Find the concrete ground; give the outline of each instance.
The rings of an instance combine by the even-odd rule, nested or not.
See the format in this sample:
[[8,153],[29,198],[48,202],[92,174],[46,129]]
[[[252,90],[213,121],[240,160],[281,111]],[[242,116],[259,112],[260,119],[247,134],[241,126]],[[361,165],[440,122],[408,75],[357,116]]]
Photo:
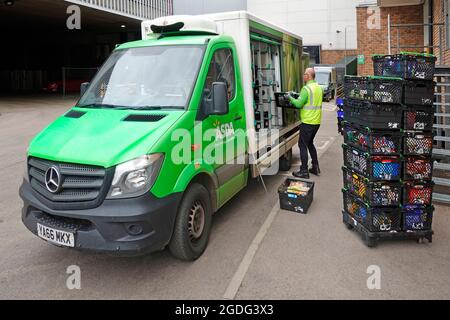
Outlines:
[[[331,104],[325,104],[324,121],[316,141],[319,150],[322,174],[316,181],[314,201],[307,216],[279,210],[277,188],[286,176],[281,174],[264,178],[268,194],[257,179],[250,181],[249,186],[215,215],[209,247],[201,258],[191,264],[174,260],[167,251],[136,258],[119,258],[58,248],[38,239],[23,226],[20,217],[21,201],[18,196],[18,189],[21,182],[27,145],[32,137],[71,106],[75,100],[49,96],[17,98],[0,98],[0,147],[2,158],[0,169],[0,279],[0,299],[247,299],[450,299],[450,213],[448,207],[436,206],[434,221],[435,236],[432,244],[418,244],[413,241],[388,242],[371,249],[366,247],[356,233],[346,229],[342,222],[342,171],[342,137],[337,135],[335,113]],[[81,290],[69,290],[66,285],[67,267],[75,264],[81,268]],[[368,266],[378,266],[381,273],[381,290],[368,290]],[[298,164],[298,148],[294,152],[294,162]]]

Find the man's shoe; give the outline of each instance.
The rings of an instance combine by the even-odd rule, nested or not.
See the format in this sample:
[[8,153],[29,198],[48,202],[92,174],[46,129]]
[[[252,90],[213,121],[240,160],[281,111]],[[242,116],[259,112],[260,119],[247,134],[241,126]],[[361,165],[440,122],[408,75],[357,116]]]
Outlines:
[[321,176],[320,175],[321,172],[319,167],[311,167],[313,168],[309,169],[309,173],[313,174],[317,176]]
[[307,171],[303,171],[301,170],[297,172],[293,172],[293,176],[299,178],[305,179],[309,179],[310,177],[308,172]]

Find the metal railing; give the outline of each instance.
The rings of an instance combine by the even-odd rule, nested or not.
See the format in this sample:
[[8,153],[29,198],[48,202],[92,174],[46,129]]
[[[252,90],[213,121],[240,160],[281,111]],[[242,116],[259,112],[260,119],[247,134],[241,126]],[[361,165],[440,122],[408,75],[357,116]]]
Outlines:
[[[422,52],[426,48],[438,48],[440,53],[444,51],[445,37],[445,23],[422,23],[400,24],[391,24],[391,17],[392,16],[388,15],[388,53],[392,55],[392,36],[393,30],[396,30],[396,42],[394,46],[397,50],[396,49],[396,53],[400,53],[400,51],[408,51],[403,49],[421,49]],[[400,30],[406,28],[417,28],[419,27],[428,28],[438,27],[438,43],[433,45],[417,44],[418,45],[411,44],[401,45],[401,37]],[[443,54],[439,54],[439,63],[441,66],[443,59]]]
[[64,1],[84,6],[124,16],[141,20],[153,19],[159,17],[173,14],[173,0],[66,0]]
[[436,87],[434,108],[435,106],[435,118],[434,129],[435,133],[433,153],[433,157],[435,160],[434,167],[433,180],[437,189],[433,195],[433,200],[450,204],[450,97],[450,72],[450,68],[441,67],[437,67],[435,74]]

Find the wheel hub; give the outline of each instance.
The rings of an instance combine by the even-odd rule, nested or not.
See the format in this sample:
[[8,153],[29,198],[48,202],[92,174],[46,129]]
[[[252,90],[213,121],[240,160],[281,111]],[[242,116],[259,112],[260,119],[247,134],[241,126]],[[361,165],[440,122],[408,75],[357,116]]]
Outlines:
[[195,201],[192,206],[189,213],[189,219],[188,226],[189,234],[191,241],[194,241],[199,239],[202,235],[204,229],[205,221],[205,212],[203,207],[200,201]]

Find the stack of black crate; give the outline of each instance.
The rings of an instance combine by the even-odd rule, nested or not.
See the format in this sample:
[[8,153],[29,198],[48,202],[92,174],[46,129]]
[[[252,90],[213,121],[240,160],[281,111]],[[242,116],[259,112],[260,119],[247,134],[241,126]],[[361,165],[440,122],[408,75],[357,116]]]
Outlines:
[[424,56],[407,54],[392,56],[374,56],[375,77],[345,77],[344,126],[344,190],[344,210],[343,215],[344,223],[350,228],[359,232],[367,246],[375,246],[381,239],[425,239],[432,240],[431,222],[433,209],[431,205],[432,183],[432,166],[431,155],[433,138],[432,133],[433,117],[432,108],[434,89],[434,84],[427,79],[411,79],[411,73],[423,78],[423,73],[418,71],[426,68],[422,65]]
[[358,230],[367,246],[373,246],[382,238],[400,232],[402,226],[401,203],[402,187],[401,183],[402,109],[403,80],[399,78],[385,77],[345,77],[344,124],[344,165],[343,169],[344,185],[343,193],[344,199],[344,210],[343,215],[344,223],[350,228]]
[[402,154],[403,166],[402,171],[403,193],[402,201],[403,231],[415,234],[422,234],[431,242],[433,209],[432,204],[433,183],[432,177],[433,162],[432,158],[434,111],[433,105],[434,101],[435,85],[433,81],[436,59],[433,55],[413,53],[404,53],[397,55],[374,56],[374,74],[396,76],[404,79],[403,110],[402,130],[403,134],[403,147]]

